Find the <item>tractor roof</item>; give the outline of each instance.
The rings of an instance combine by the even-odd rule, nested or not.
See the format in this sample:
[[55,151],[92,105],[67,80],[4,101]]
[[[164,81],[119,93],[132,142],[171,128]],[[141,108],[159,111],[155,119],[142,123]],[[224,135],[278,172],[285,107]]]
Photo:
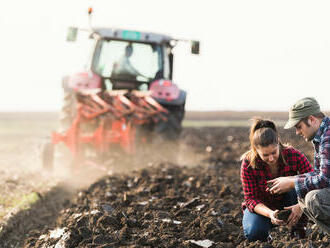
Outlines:
[[172,40],[174,40],[175,39],[171,37],[166,35],[148,32],[142,32],[133,30],[129,30],[110,28],[94,28],[94,33],[96,33],[102,37],[100,38],[111,39],[115,39],[126,40],[143,42],[162,43],[168,43]]

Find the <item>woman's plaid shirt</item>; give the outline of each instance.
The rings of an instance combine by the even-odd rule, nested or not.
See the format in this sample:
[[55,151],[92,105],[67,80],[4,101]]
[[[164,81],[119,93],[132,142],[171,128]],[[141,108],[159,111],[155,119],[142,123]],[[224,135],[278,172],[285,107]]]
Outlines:
[[[283,199],[283,195],[273,195],[266,191],[267,185],[267,181],[275,178],[271,174],[269,166],[263,161],[259,158],[257,158],[256,163],[256,167],[254,170],[251,165],[250,167],[250,163],[247,159],[243,159],[241,166],[241,178],[244,195],[244,201],[242,204],[243,209],[248,208],[250,212],[253,212],[254,208],[257,204],[262,203],[271,209],[275,210],[279,208],[280,204]],[[312,171],[312,167],[306,157],[302,153],[295,149],[291,147],[286,147],[281,152],[282,156],[286,162],[285,164],[282,159],[279,159],[278,173],[277,177],[294,176],[294,175],[306,173]]]

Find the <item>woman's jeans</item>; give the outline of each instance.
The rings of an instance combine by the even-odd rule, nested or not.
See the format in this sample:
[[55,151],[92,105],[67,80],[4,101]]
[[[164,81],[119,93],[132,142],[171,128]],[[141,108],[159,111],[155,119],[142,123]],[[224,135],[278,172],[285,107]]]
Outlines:
[[[270,218],[266,217],[263,216],[256,213],[251,213],[247,208],[244,210],[243,217],[243,222],[242,220],[243,226],[244,236],[250,241],[260,240],[262,241],[266,241],[268,236],[269,231],[275,226],[271,223],[271,222]],[[285,207],[290,206],[297,204],[297,195],[294,189],[292,191],[285,193],[281,207]]]

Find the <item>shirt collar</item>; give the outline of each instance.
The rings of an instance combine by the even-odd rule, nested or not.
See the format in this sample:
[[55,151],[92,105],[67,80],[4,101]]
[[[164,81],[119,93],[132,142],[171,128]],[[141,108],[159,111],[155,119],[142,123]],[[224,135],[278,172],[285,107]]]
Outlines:
[[330,124],[330,118],[328,117],[324,117],[322,121],[318,130],[313,140],[314,145],[316,143],[320,143],[322,134],[323,134]]

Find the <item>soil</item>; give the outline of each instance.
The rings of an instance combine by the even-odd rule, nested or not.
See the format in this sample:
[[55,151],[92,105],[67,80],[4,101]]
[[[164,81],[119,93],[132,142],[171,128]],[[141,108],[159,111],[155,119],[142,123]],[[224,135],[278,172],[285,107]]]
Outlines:
[[281,210],[276,213],[275,214],[275,218],[279,219],[280,220],[287,221],[287,220],[291,213],[291,210]]
[[[56,248],[79,247],[326,247],[330,246],[330,239],[319,231],[312,223],[308,223],[307,238],[300,240],[290,238],[290,231],[285,227],[275,227],[271,233],[273,240],[269,242],[247,242],[243,236],[241,204],[243,197],[239,175],[240,167],[240,156],[249,148],[247,127],[210,127],[208,128],[184,128],[180,144],[161,144],[152,150],[142,151],[135,158],[115,159],[106,162],[107,174],[102,176],[86,187],[60,184],[52,190],[40,193],[40,200],[27,211],[18,213],[8,225],[4,226],[0,236],[0,247],[52,247]],[[293,132],[281,129],[280,133],[283,143],[290,141],[292,145],[304,152],[312,162],[312,146],[296,136]]]

